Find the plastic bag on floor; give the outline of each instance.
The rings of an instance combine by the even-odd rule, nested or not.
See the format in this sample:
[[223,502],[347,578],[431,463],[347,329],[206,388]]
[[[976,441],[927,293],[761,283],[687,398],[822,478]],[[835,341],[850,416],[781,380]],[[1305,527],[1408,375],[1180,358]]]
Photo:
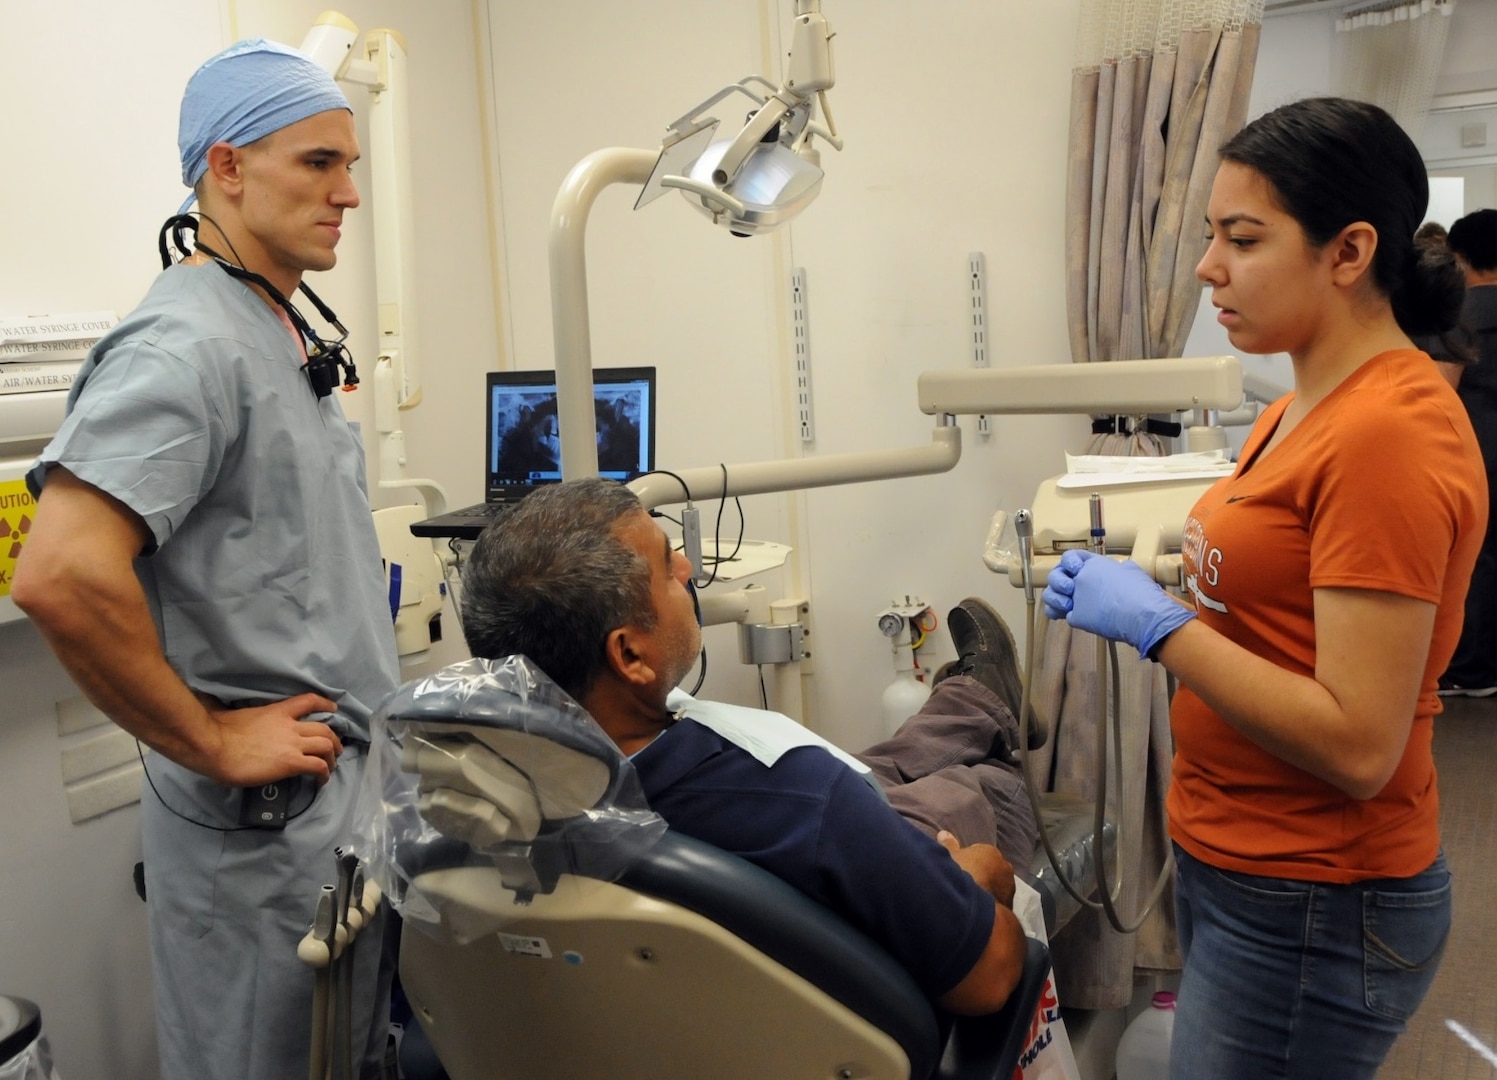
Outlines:
[[[1046,979],[1016,1075],[1024,1080],[1080,1080],[1079,1071],[1060,1012],[1052,968]],[[1041,899],[1037,891],[1021,879],[1015,881],[1016,889],[1013,909],[1027,935],[1041,941],[1047,941]]]
[[50,1051],[44,1036],[23,1050],[19,1055],[5,1062],[0,1062],[0,1080],[59,1080],[59,1076],[52,1066]]

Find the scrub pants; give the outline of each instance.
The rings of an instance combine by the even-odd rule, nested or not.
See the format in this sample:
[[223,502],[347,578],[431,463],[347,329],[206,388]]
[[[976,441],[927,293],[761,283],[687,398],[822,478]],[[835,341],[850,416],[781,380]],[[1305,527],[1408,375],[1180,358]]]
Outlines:
[[1437,970],[1451,922],[1451,879],[1442,853],[1426,870],[1408,879],[1385,879],[1340,885],[1252,876],[1220,870],[1197,860],[1175,845],[1179,945],[1185,964],[1174,1016],[1170,1080],[1342,1080],[1371,1078],[1425,996]]
[[[338,881],[333,850],[353,837],[353,812],[365,762],[365,746],[347,742],[329,782],[319,789],[309,780],[295,781],[285,830],[215,831],[204,824],[233,829],[238,823],[241,790],[221,787],[155,754],[146,761],[151,782],[142,792],[144,862],[162,1080],[256,1080],[305,1077],[309,1070],[314,970],[297,959],[296,947],[309,929],[321,885]],[[385,961],[383,913],[359,934],[354,947],[353,1059],[363,1078],[378,1078],[389,1027],[389,988],[393,964]]]
[[854,756],[870,767],[895,810],[931,837],[944,828],[964,844],[993,843],[1017,871],[1028,871],[1038,842],[1037,824],[1014,757],[1019,728],[1010,710],[989,688],[967,676],[950,676],[937,684],[927,702],[888,739]]

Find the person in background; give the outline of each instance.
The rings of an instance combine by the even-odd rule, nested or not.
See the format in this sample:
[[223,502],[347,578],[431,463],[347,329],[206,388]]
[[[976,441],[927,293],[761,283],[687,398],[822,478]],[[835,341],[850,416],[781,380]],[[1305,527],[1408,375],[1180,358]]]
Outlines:
[[[1001,1009],[1021,974],[1026,945],[1013,909],[1014,868],[994,843],[1017,828],[993,815],[1028,823],[1024,843],[1033,851],[1032,815],[1022,792],[1000,782],[1007,801],[990,802],[983,765],[1011,760],[1018,728],[1005,694],[1018,686],[1015,653],[1002,625],[968,623],[959,635],[964,654],[916,715],[862,764],[829,746],[795,744],[770,764],[734,739],[733,720],[754,733],[754,747],[767,739],[776,714],[695,700],[674,690],[697,661],[701,640],[689,565],[627,487],[590,477],[542,487],[481,534],[463,572],[463,631],[471,652],[482,659],[524,655],[578,702],[633,762],[649,805],[676,830],[748,859],[818,900],[888,950],[937,1005],[959,1014],[983,1014]],[[904,816],[897,799],[921,793],[928,805],[921,819]]]
[[[1445,367],[1454,366],[1459,374],[1456,386],[1478,439],[1489,486],[1497,473],[1497,209],[1480,209],[1459,219],[1450,228],[1446,241],[1463,271],[1467,287],[1460,325],[1453,333],[1423,345]],[[1490,522],[1472,577],[1465,605],[1465,618],[1460,642],[1439,684],[1443,696],[1487,697],[1497,694],[1497,545]],[[1462,363],[1473,356],[1475,363]]]
[[1250,354],[1289,353],[1294,391],[1265,410],[1244,445],[1236,470],[1201,497],[1185,525],[1184,580],[1194,602],[1180,604],[1133,563],[1071,551],[1048,577],[1045,612],[1157,658],[1180,682],[1171,710],[1176,749],[1167,805],[1177,867],[1177,917],[1184,966],[1174,1025],[1173,1079],[1372,1078],[1434,979],[1451,921],[1451,884],[1440,842],[1436,778],[1431,748],[1437,681],[1456,647],[1466,590],[1488,522],[1487,488],[1475,434],[1458,397],[1409,336],[1445,331],[1456,323],[1464,285],[1449,254],[1413,242],[1429,199],[1426,172],[1416,147],[1386,112],[1365,103],[1325,97],[1288,104],[1255,120],[1225,144],[1207,211],[1208,246],[1197,269],[1234,347]]
[[[1455,338],[1457,327],[1449,331],[1428,335],[1411,335],[1411,339],[1421,349],[1431,355],[1443,377],[1454,387],[1458,388],[1464,371],[1474,358]],[[1436,252],[1448,251],[1448,232],[1440,222],[1428,221],[1421,225],[1414,235],[1415,247],[1432,246]]]
[[[33,529],[16,568],[12,595],[92,702],[149,748],[141,815],[161,1077],[167,1080],[257,1080],[308,1075],[314,974],[296,958],[323,883],[335,879],[334,846],[349,842],[371,711],[398,684],[398,664],[382,565],[365,483],[363,443],[327,386],[314,390],[304,340],[285,309],[306,271],[332,268],[344,214],[360,203],[350,172],[359,152],[351,110],[331,76],[299,53],[269,42],[250,40],[211,58],[190,78],[182,101],[179,134],[182,175],[201,207],[196,253],[162,273],[140,305],[95,347],[71,390],[68,417],[27,478],[39,498]],[[389,1030],[389,979],[378,915],[354,953],[353,1054],[365,1078],[379,1077]]]

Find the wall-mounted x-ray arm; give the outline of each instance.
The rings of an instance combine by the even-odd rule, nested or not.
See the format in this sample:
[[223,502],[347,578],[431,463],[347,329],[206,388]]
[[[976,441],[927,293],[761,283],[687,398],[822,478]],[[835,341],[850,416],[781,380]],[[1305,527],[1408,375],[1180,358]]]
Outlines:
[[1291,392],[1289,388],[1253,374],[1245,373],[1243,377],[1243,402],[1236,409],[1212,411],[1198,410],[1186,416],[1187,423],[1213,423],[1222,427],[1235,427],[1248,426],[1256,422],[1263,406],[1270,404]]
[[786,491],[948,472],[960,459],[961,447],[960,429],[951,416],[941,416],[927,446],[893,450],[841,454],[816,457],[675,470],[673,474],[651,473],[628,483],[648,509],[690,499],[709,499]]
[[420,494],[426,505],[426,517],[446,511],[446,493],[437,481],[407,476],[407,455],[400,414],[420,404],[418,305],[416,301],[414,255],[414,198],[412,185],[406,46],[400,34],[390,29],[371,30],[359,45],[359,27],[335,10],[321,13],[298,48],[339,80],[363,86],[369,91],[368,124],[379,343],[373,379],[379,489],[412,488]]
[[1243,378],[1239,361],[1233,356],[1138,360],[1083,364],[1063,364],[925,372],[918,379],[919,408],[927,414],[1163,413],[1195,409],[1234,409],[1243,400]]
[[409,477],[401,413],[420,404],[418,306],[416,301],[414,255],[414,202],[409,144],[410,125],[405,41],[395,30],[373,29],[359,42],[359,27],[335,10],[321,13],[298,48],[340,81],[367,87],[369,94],[368,124],[379,350],[372,377],[377,445],[376,488],[415,490],[425,506],[405,505],[374,510],[375,525],[394,598],[394,628],[398,654],[405,659],[422,657],[431,646],[433,621],[442,609],[443,555],[440,547],[409,532],[412,522],[443,513],[447,505],[446,493],[437,480]]
[[[1015,367],[925,372],[917,380],[920,410],[938,416],[931,446],[727,466],[716,466],[676,470],[693,499],[764,493],[937,473],[952,469],[960,456],[960,429],[954,424],[954,415],[1049,414],[1111,412],[1176,412],[1191,408],[1234,409],[1243,397],[1241,367],[1235,356],[1078,364],[1061,363]],[[650,474],[629,484],[649,508],[686,499],[681,483],[665,474]]]
[[[924,373],[918,382],[921,407],[925,412],[1000,413],[1178,413],[1194,410],[1203,417],[1237,409],[1245,399],[1245,380],[1237,357],[1223,356]],[[1163,584],[1178,584],[1180,560],[1178,553],[1187,516],[1207,480],[1203,471],[1192,471],[1188,456],[1137,460],[1161,467],[1123,486],[1109,482],[1116,479],[1099,475],[1097,485],[1068,483],[1073,478],[1053,477],[1042,482],[1031,506],[1033,526],[1030,573],[1042,578],[1066,548],[1086,546],[1091,535],[1090,499],[1100,487],[1107,505],[1106,542],[1109,551],[1125,551]],[[1007,576],[1016,588],[1025,585],[1025,562],[1008,543],[1008,514],[1001,510],[994,514],[984,549],[984,561],[990,570]]]

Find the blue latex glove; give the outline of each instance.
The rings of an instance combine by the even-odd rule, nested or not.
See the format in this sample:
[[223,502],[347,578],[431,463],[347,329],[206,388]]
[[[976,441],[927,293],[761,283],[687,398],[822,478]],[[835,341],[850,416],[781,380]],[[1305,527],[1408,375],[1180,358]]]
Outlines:
[[1135,646],[1142,658],[1149,659],[1154,649],[1170,634],[1196,616],[1194,611],[1174,601],[1139,565],[1131,561],[1116,561],[1088,551],[1074,550],[1065,552],[1059,564],[1049,573],[1042,599],[1046,616],[1052,619],[1065,619],[1070,626]]

